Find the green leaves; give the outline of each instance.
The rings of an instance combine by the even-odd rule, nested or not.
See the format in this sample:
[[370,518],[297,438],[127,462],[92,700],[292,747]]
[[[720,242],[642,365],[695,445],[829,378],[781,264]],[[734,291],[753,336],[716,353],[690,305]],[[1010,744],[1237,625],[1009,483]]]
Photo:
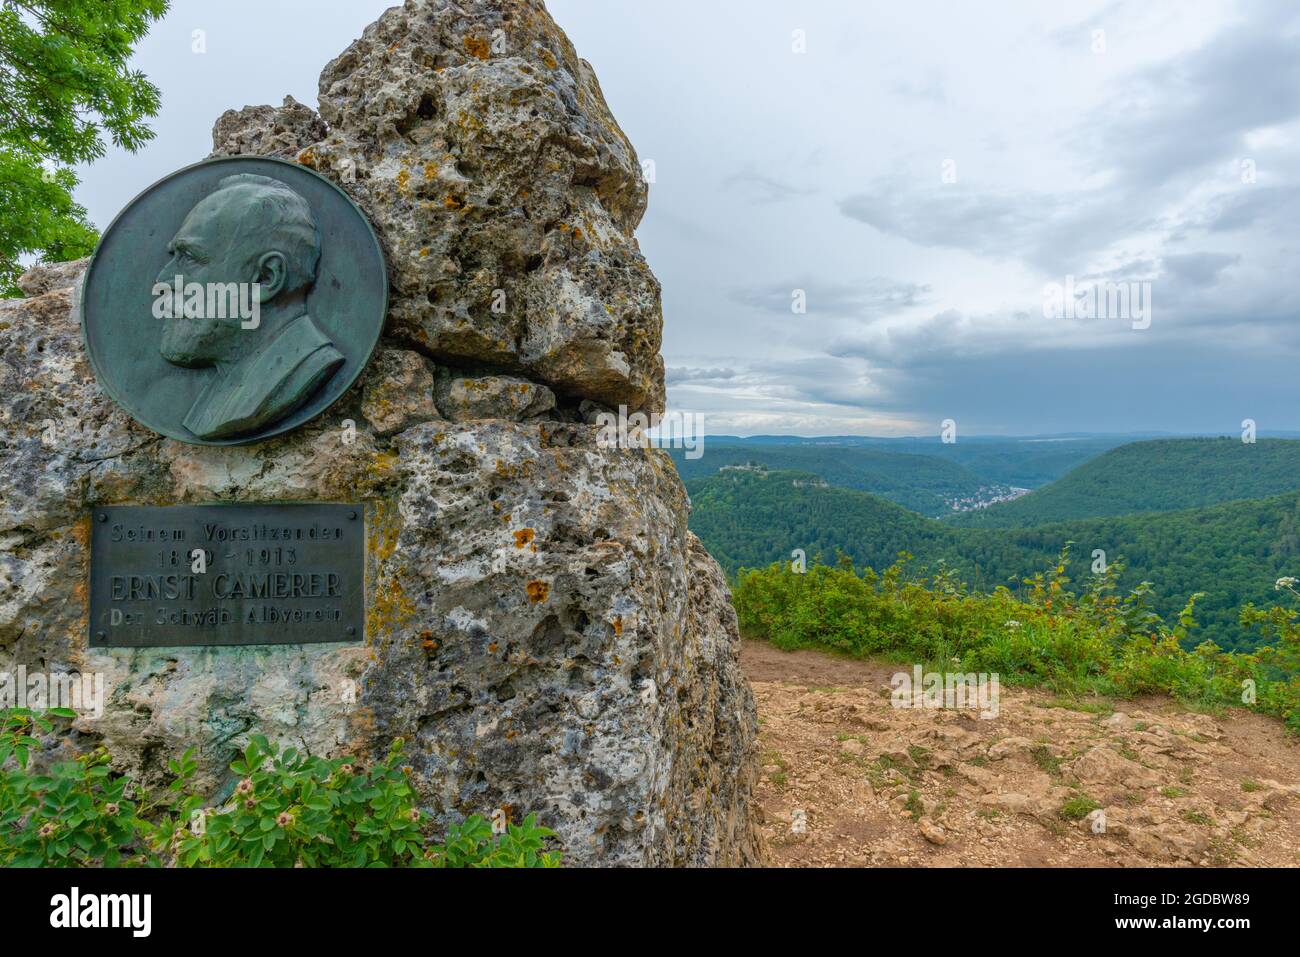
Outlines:
[[21,295],[13,283],[21,271],[19,257],[32,254],[45,261],[65,261],[90,254],[98,237],[83,208],[71,198],[77,179],[67,166],[96,159],[105,153],[104,133],[117,145],[134,152],[153,135],[144,122],[159,110],[160,92],[139,73],[127,67],[134,45],[167,9],[166,0],[0,0],[0,297]]
[[[815,564],[796,575],[785,562],[740,573],[733,596],[742,633],[787,648],[826,647],[857,656],[884,654],[900,660],[934,664],[934,671],[951,671],[953,658],[960,662],[960,671],[998,673],[1003,684],[1038,684],[1066,693],[1119,696],[1161,692],[1203,707],[1248,706],[1279,717],[1300,731],[1300,623],[1291,609],[1247,609],[1242,615],[1243,625],[1263,628],[1273,643],[1256,654],[1228,653],[1208,641],[1187,650],[1197,622],[1194,614],[1200,594],[1192,594],[1171,628],[1145,606],[1150,586],[1142,584],[1122,598],[1117,593],[1118,562],[1110,574],[1089,580],[1082,596],[1069,589],[1067,553],[1062,552],[1047,571],[1022,580],[1018,595],[1003,587],[988,595],[970,590],[941,571],[936,577],[908,579],[904,560],[881,573]],[[1257,700],[1242,696],[1246,687],[1257,690]]]
[[38,736],[53,731],[55,718],[66,721],[76,713],[58,708],[40,714],[27,709],[11,709],[0,713],[0,866],[78,866],[104,864],[115,867],[122,861],[122,849],[136,842],[137,806],[126,798],[127,780],[109,775],[107,753],[99,750],[75,760],[57,763],[47,773],[35,774],[29,767],[30,755],[41,747]]
[[485,819],[475,816],[449,828],[445,844],[430,845],[428,831],[433,821],[419,809],[402,762],[405,743],[396,739],[383,760],[365,769],[345,758],[325,759],[289,747],[282,751],[260,734],[251,736],[242,754],[230,767],[239,782],[212,807],[194,783],[198,767],[193,748],[167,763],[173,780],[158,801],[135,803],[127,799],[128,779],[111,774],[108,755],[104,750],[56,766],[47,774],[33,774],[27,767],[31,753],[40,747],[39,735],[53,730],[52,712],[0,711],[0,866],[117,866],[124,865],[214,867],[559,867],[560,854],[545,849],[554,832],[537,826],[534,816],[496,836]]
[[495,837],[488,821],[476,814],[449,828],[445,842],[433,848],[431,858],[434,866],[448,868],[473,867],[560,867],[559,853],[544,851],[544,840],[555,836],[554,831],[536,825],[536,815],[531,814],[519,825],[509,824],[504,834]]
[[0,114],[0,143],[33,147],[39,153],[65,164],[94,160],[106,151],[101,133],[106,131],[114,143],[133,151],[153,136],[142,121],[158,112],[160,92],[138,72],[127,68],[132,47],[167,10],[166,0],[3,0],[0,8],[0,99],[6,106]]

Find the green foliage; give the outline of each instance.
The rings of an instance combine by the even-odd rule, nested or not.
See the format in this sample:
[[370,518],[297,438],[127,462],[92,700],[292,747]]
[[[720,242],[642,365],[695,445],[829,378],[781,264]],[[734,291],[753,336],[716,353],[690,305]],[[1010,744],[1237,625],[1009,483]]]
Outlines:
[[972,591],[948,570],[930,577],[910,574],[907,555],[881,573],[843,561],[836,567],[815,564],[799,575],[785,562],[741,573],[733,593],[742,633],[787,648],[825,648],[860,657],[879,655],[904,661],[948,664],[955,659],[963,672],[997,673],[1004,684],[1036,684],[1066,695],[1120,697],[1151,693],[1165,693],[1197,707],[1251,706],[1300,730],[1300,630],[1295,611],[1277,610],[1252,614],[1276,633],[1276,643],[1258,654],[1228,654],[1207,641],[1187,650],[1195,628],[1196,595],[1190,598],[1171,627],[1145,610],[1145,590],[1121,594],[1116,583],[1124,571],[1113,564],[1104,575],[1092,576],[1080,593],[1072,589],[1068,574],[1068,549],[1044,572],[1024,580],[1018,595],[1003,587],[986,594]]
[[1098,802],[1084,794],[1076,794],[1064,802],[1059,810],[1059,816],[1066,820],[1075,821],[1084,819],[1087,815],[1101,806]]
[[47,172],[37,160],[0,145],[0,298],[15,298],[23,295],[14,284],[23,270],[19,263],[19,256],[38,252],[44,261],[59,262],[79,258],[92,252],[98,235],[87,219],[85,209],[73,201],[72,192],[77,182],[75,174],[67,168]]
[[[1250,604],[1241,611],[1242,626],[1259,629],[1265,641],[1258,650],[1257,656],[1267,673],[1278,676],[1297,675],[1300,671],[1300,616],[1295,607],[1278,606],[1262,609]],[[1261,684],[1257,689],[1260,709],[1283,716],[1289,727],[1300,731],[1300,703],[1287,685],[1279,682]],[[1296,577],[1282,577],[1275,584],[1275,590],[1289,594],[1292,599],[1300,599]]]
[[[278,754],[263,736],[253,734],[241,758],[230,767],[240,779],[224,808],[205,809],[200,795],[190,795],[180,806],[184,814],[170,820],[175,829],[168,837],[177,851],[177,862],[184,866],[352,866],[409,866],[423,861],[422,813],[414,807],[414,796],[399,765],[403,742],[396,740],[384,761],[362,770],[341,759],[323,759],[289,748]],[[196,767],[189,752],[179,762],[173,761],[170,770],[177,778],[172,787],[179,792],[187,787]]]
[[806,472],[776,471],[766,473],[726,472],[715,476],[685,480],[692,503],[691,527],[729,575],[743,567],[755,567],[790,555],[793,548],[804,549],[809,559],[819,554],[829,561],[842,551],[860,564],[884,567],[903,549],[927,557],[942,555],[956,532],[896,504],[858,490],[836,487],[817,487],[806,483],[818,477]]
[[383,760],[366,769],[342,759],[324,759],[289,748],[282,751],[261,735],[252,735],[241,758],[230,766],[239,783],[214,807],[193,786],[197,766],[191,750],[168,766],[174,779],[165,792],[150,800],[131,801],[129,779],[109,772],[109,756],[103,750],[55,765],[47,775],[28,769],[40,735],[52,731],[52,717],[72,718],[73,712],[52,710],[43,715],[27,710],[0,711],[0,866],[367,867],[559,867],[560,854],[544,847],[555,832],[537,825],[534,814],[497,836],[488,822],[476,815],[450,827],[443,843],[429,843],[427,816],[419,810],[402,764],[403,741],[396,740]]
[[1249,602],[1262,606],[1274,603],[1273,582],[1293,569],[1300,558],[1300,500],[1295,493],[1176,512],[1078,520],[1024,529],[965,529],[925,518],[874,496],[850,489],[793,484],[806,474],[730,472],[686,482],[693,503],[691,526],[728,573],[789,558],[794,547],[831,561],[841,552],[859,566],[887,567],[901,551],[912,553],[921,567],[933,574],[946,567],[983,592],[1007,585],[1023,592],[1026,576],[1050,562],[1065,543],[1074,542],[1067,572],[1079,580],[1090,576],[1093,549],[1104,549],[1110,566],[1122,566],[1115,585],[1140,597],[1130,613],[1174,619],[1192,594],[1204,593],[1196,608],[1203,635],[1225,649],[1249,651],[1263,639],[1260,632],[1241,625],[1240,609]]
[[553,831],[536,826],[536,815],[529,814],[521,825],[509,824],[504,834],[494,837],[489,823],[479,816],[471,816],[462,823],[449,828],[444,843],[431,849],[430,859],[436,867],[559,867],[559,854],[544,850],[544,838],[555,836]]
[[0,866],[116,866],[122,862],[122,848],[131,846],[141,825],[137,805],[126,797],[127,779],[109,774],[108,755],[100,749],[73,761],[59,762],[46,774],[29,773],[32,752],[41,746],[37,735],[52,731],[52,717],[71,718],[75,713],[58,708],[42,714],[26,709],[0,710]]
[[948,521],[958,526],[990,528],[1021,528],[1071,520],[1204,507],[1230,501],[1262,498],[1300,489],[1300,440],[1264,439],[1249,445],[1236,438],[1184,438],[1129,443],[1102,454],[1048,485],[1017,499],[949,517]]
[[917,444],[916,451],[947,458],[960,464],[986,481],[1024,488],[1038,488],[1063,476],[1072,469],[1110,449],[1133,440],[1134,436],[1100,435],[1078,435],[1048,439],[995,439],[988,437],[963,437],[951,444],[920,440],[906,440]]
[[144,122],[158,111],[159,91],[128,64],[132,49],[167,8],[166,0],[0,0],[0,296],[15,296],[20,255],[34,254],[44,261],[60,261],[89,254],[97,237],[82,208],[71,199],[77,178],[67,166],[96,159],[105,153],[104,132],[118,146],[134,151],[153,135]]

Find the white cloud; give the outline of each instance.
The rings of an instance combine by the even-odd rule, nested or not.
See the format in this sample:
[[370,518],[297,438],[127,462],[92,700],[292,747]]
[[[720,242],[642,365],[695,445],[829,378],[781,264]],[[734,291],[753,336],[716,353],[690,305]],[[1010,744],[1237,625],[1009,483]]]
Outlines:
[[[548,9],[596,71],[612,111],[657,176],[638,238],[663,287],[670,403],[707,412],[711,431],[932,432],[941,412],[972,428],[1024,433],[1107,428],[1197,429],[1251,415],[1277,429],[1300,425],[1300,328],[1296,225],[1300,218],[1300,15],[1293,3],[1195,0],[1168,6],[1128,0],[1059,5],[1016,0],[994,6],[931,0],[884,6],[841,0],[796,5],[772,0],[727,3],[548,0]],[[169,171],[207,154],[211,124],[225,108],[280,102],[286,93],[313,103],[318,72],[393,0],[354,0],[329,17],[315,16],[315,0],[200,2],[175,0],[167,17],[141,45],[135,62],[164,92],[156,139],[136,156],[115,151],[86,170],[78,197],[102,226],[136,193]],[[1151,327],[1141,333],[1115,322],[1044,319],[1042,286],[1067,277],[1151,280],[1156,307]],[[193,28],[207,30],[208,54],[190,52]],[[791,292],[807,292],[807,314],[790,314]],[[808,53],[789,49],[794,28],[806,30]],[[1105,53],[1091,50],[1094,29],[1105,30]]]

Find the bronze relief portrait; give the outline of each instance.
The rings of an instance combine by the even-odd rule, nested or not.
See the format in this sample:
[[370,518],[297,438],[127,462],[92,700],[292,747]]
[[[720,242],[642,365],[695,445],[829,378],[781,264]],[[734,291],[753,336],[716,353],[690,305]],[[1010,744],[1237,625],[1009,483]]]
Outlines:
[[106,230],[88,270],[82,294],[83,335],[99,381],[106,391],[143,425],[170,437],[197,444],[243,444],[286,432],[320,413],[344,393],[364,368],[379,338],[387,300],[386,270],[377,240],[362,214],[336,186],[304,167],[274,159],[234,157],[208,161],[177,172],[141,195]]

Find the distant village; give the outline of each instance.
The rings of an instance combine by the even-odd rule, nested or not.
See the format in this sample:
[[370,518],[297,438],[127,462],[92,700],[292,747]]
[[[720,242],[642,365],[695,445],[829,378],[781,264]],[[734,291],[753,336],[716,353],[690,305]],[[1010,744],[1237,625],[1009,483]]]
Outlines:
[[982,486],[972,495],[949,499],[945,500],[952,512],[964,512],[982,509],[1001,502],[1011,501],[1022,496],[1032,490],[1026,488],[999,486]]
[[[997,503],[1014,500],[1031,491],[1031,489],[1001,485],[988,485],[979,487],[973,494],[943,499],[950,512],[956,513],[972,511],[986,508]],[[770,470],[766,465],[750,460],[742,464],[730,464],[719,467],[719,473],[738,472],[756,473],[766,476]],[[824,478],[795,479],[790,483],[795,487],[806,487],[825,488],[830,486]]]

